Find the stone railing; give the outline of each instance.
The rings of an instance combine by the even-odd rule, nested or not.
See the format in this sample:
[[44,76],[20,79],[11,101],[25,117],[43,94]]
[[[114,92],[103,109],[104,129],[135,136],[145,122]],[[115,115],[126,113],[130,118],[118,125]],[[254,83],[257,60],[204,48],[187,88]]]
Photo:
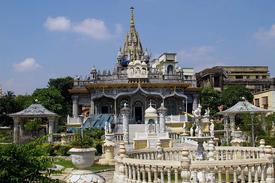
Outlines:
[[[264,147],[247,147],[217,146],[219,147],[215,147],[214,158],[216,160],[226,160],[245,159],[258,159],[265,155]],[[154,159],[158,156],[159,152],[155,150],[151,149],[150,150],[146,149],[148,150],[134,150],[128,153],[128,156],[137,159]],[[173,160],[180,161],[181,156],[182,148],[178,148],[174,147],[176,148],[166,148],[162,149],[163,156],[164,156],[166,160]],[[189,148],[188,146],[189,153],[189,157],[193,160],[195,161],[196,157],[196,148],[191,146]],[[207,145],[205,149],[207,155],[211,151],[209,147]],[[275,149],[273,149],[273,155],[275,158]]]
[[166,116],[166,123],[177,123],[184,122],[188,121],[188,119],[187,115],[170,115]]
[[[267,146],[258,148],[249,148],[241,147],[239,152],[238,150],[230,147],[223,147],[221,148],[217,147],[217,151],[222,153],[228,149],[231,150],[232,154],[242,152],[250,152],[239,159],[235,155],[236,159],[221,159],[219,156],[215,161],[215,152],[213,148],[207,149],[208,153],[207,160],[195,161],[192,158],[192,154],[195,154],[195,150],[189,148],[163,149],[158,146],[156,150],[131,151],[126,153],[125,146],[121,142],[119,150],[119,156],[116,156],[116,164],[113,182],[115,183],[120,182],[150,183],[179,182],[185,183],[194,182],[204,183],[209,182],[216,182],[220,183],[225,182],[233,182],[235,183],[240,182],[259,183],[257,182],[266,183],[274,183],[274,159],[271,146]],[[223,155],[223,157],[228,157],[230,156]]]
[[123,133],[115,133],[114,136],[114,142],[122,142],[123,140]]

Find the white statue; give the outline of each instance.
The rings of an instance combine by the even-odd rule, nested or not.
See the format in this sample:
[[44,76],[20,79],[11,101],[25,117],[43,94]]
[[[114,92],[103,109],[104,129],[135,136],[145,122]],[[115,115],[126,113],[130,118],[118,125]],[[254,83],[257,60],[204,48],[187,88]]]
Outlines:
[[214,137],[214,128],[215,126],[213,120],[211,120],[211,123],[209,127],[210,135],[212,137]]
[[109,130],[108,128],[108,124],[106,120],[104,128],[105,132],[105,134],[108,134]]
[[111,124],[112,123],[108,123],[108,133],[112,133]]
[[198,136],[199,134],[199,127],[200,126],[196,125],[195,132],[195,136]]
[[209,106],[205,111],[204,117],[205,116],[209,116],[210,115],[210,111]]
[[196,118],[200,118],[201,116],[201,105],[199,104],[197,109],[193,111],[192,112],[193,116]]

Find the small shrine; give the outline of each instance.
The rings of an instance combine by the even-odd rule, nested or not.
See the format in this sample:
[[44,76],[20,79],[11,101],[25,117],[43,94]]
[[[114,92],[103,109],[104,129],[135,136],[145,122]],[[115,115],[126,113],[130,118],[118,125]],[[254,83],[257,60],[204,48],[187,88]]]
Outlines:
[[160,146],[163,148],[172,146],[171,139],[169,138],[169,134],[170,133],[166,132],[165,125],[165,114],[167,110],[162,103],[160,109],[159,107],[158,111],[150,104],[150,105],[145,111],[145,132],[143,133],[137,133],[135,134],[135,138],[133,140],[133,148],[136,149],[155,148],[157,145],[157,143],[160,143]]

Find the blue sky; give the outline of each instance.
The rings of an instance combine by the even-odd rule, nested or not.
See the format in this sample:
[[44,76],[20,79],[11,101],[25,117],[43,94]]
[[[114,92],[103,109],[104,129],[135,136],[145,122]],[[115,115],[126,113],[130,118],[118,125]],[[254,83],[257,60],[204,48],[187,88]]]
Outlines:
[[169,0],[99,0],[49,0],[45,1],[29,0],[25,1],[19,0],[0,0],[0,84],[5,91],[11,90],[19,94],[31,93],[35,88],[46,87],[49,78],[65,76],[87,75],[93,65],[101,69],[112,69],[115,63],[118,50],[122,45],[129,26],[129,7],[135,6],[136,28],[140,35],[143,47],[148,49],[152,55],[156,57],[163,52],[176,52],[179,64],[183,67],[193,67],[198,71],[204,68],[216,65],[269,65],[271,75],[275,75],[275,0],[257,0]]

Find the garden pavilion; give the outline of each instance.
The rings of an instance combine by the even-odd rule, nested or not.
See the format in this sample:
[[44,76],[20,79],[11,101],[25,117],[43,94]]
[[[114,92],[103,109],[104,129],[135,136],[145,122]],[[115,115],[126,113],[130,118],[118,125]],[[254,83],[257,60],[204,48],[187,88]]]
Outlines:
[[[243,100],[236,103],[235,105],[228,109],[224,111],[219,112],[218,114],[220,114],[224,116],[225,118],[225,128],[227,139],[228,142],[228,130],[229,132],[228,125],[228,118],[229,116],[230,124],[230,129],[231,133],[235,131],[235,116],[238,114],[250,114],[251,122],[251,128],[252,136],[251,134],[252,142],[252,146],[255,147],[254,127],[254,123],[253,116],[256,115],[265,115],[271,112],[273,112],[272,111],[260,108],[248,102],[244,97]],[[263,126],[265,126],[264,123]]]
[[9,116],[13,118],[14,124],[13,142],[16,144],[20,143],[20,138],[22,137],[23,133],[23,118],[47,118],[48,122],[47,126],[48,128],[48,135],[49,133],[48,142],[52,144],[53,140],[54,124],[58,116],[56,113],[50,111],[40,104],[33,104],[21,111],[16,113],[9,114]]

